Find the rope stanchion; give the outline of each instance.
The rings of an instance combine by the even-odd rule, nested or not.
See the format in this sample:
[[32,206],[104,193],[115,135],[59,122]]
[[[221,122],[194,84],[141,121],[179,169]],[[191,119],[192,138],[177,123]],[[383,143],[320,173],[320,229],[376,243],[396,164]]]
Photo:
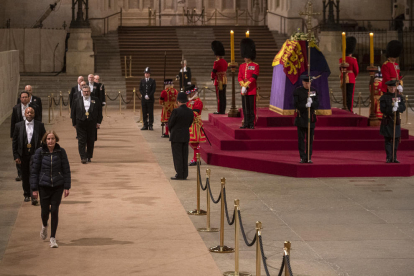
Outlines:
[[[290,265],[290,258],[291,242],[289,241],[285,241],[284,244],[284,249],[283,247],[284,252],[284,256],[285,272],[285,276],[293,276],[292,271]],[[286,267],[287,265],[287,269]]]
[[233,211],[233,215],[232,220],[230,220],[228,212],[227,202],[226,195],[226,191],[224,187],[223,195],[223,199],[225,207],[225,212],[228,224],[231,225],[233,225],[235,221],[235,214]]
[[[221,203],[221,207],[220,226],[220,243],[218,246],[212,247],[209,250],[214,253],[233,253],[234,249],[230,247],[224,245],[224,226],[225,198],[222,197]],[[221,178],[221,195],[224,195],[225,191],[225,178]]]
[[[247,272],[243,272],[239,271],[239,241],[240,225],[239,216],[236,216],[235,227],[235,270],[233,271],[228,271],[223,273],[223,275],[228,276],[251,276],[251,274]],[[234,210],[235,214],[240,212],[239,203],[240,203],[239,199],[235,199],[234,202]]]
[[109,98],[106,92],[105,93],[105,101],[107,104],[105,106],[105,115],[108,119],[109,116],[107,114],[107,107],[109,102],[106,100]]
[[[120,90],[118,93],[119,100],[119,114],[123,114],[121,113],[122,105],[122,96]],[[121,94],[121,97],[119,97],[120,96]]]
[[246,234],[244,230],[244,229],[241,216],[240,209],[238,211],[238,220],[240,224],[240,227],[242,234],[244,240],[246,245],[249,247],[253,246],[255,244],[256,240],[256,235],[253,239],[252,242],[249,243],[247,239]]
[[[210,225],[210,199],[211,193],[210,189],[207,189],[207,224],[206,228],[198,228],[197,230],[200,232],[217,232],[220,230],[217,228],[211,228]],[[209,188],[209,182],[211,171],[212,170],[208,169],[206,171],[206,187],[208,186]]]
[[200,191],[201,186],[200,167],[200,153],[198,153],[196,154],[197,160],[197,208],[194,210],[193,210],[186,212],[190,215],[197,215],[197,216],[201,215],[205,215],[208,213],[205,211],[200,209]]
[[60,93],[60,97],[59,101],[60,105],[60,117],[62,117],[63,103],[63,96],[61,90]]
[[135,115],[136,109],[136,89],[134,86],[133,93],[133,112]]
[[[409,119],[408,112],[410,110],[406,109],[406,123],[407,125],[410,124],[412,123],[409,123]],[[407,94],[405,99],[407,104],[408,105],[409,105],[408,102],[408,96]]]
[[[256,276],[261,276],[261,244],[260,242],[256,242]],[[262,224],[260,221],[257,221],[256,224],[256,241],[258,241],[261,234]]]
[[129,63],[130,67],[129,65],[130,72],[130,74],[129,78],[132,78],[132,57],[130,54]]
[[208,192],[210,195],[210,197],[213,203],[216,204],[221,200],[222,195],[221,191],[220,193],[217,199],[218,200],[214,200],[211,189],[210,180],[210,178],[209,178],[205,181],[207,181],[206,185],[208,186]]

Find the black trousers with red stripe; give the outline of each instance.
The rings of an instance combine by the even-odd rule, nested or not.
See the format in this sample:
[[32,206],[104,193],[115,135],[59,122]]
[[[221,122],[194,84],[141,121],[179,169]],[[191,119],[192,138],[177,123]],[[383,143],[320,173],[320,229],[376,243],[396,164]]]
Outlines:
[[217,112],[220,114],[225,114],[226,108],[226,85],[223,85],[223,90],[219,90],[219,85],[215,86],[216,90],[217,104]]
[[244,126],[247,127],[254,127],[255,123],[256,109],[256,95],[246,95],[242,96],[242,104],[244,119]]

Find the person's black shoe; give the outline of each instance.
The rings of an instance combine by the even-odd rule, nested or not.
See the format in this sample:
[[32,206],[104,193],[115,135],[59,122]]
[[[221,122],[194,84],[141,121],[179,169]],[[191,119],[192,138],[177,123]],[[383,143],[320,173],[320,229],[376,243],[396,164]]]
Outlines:
[[153,130],[153,126],[149,126],[149,130]]
[[256,128],[253,126],[248,127],[251,129],[252,129]]
[[24,198],[24,202],[29,202],[30,201],[30,197],[26,196]]
[[175,177],[171,177],[171,180],[185,180],[185,179],[177,177],[176,175]]
[[160,137],[165,138],[169,138],[169,135],[168,134],[164,134]]
[[87,162],[90,163],[91,162],[91,158],[87,158]]
[[386,159],[386,163],[391,163],[393,162],[389,159]]
[[36,206],[38,204],[38,200],[37,199],[33,199],[32,197],[32,205]]
[[21,177],[19,176],[18,175],[15,179],[15,181],[21,181]]
[[244,126],[240,126],[240,129],[246,129],[248,127],[246,126],[242,125]]
[[394,163],[400,163],[400,161],[396,159],[395,158]]
[[189,164],[189,166],[196,166],[197,164],[197,162],[195,161],[191,161]]
[[148,130],[148,127],[145,126],[140,129],[142,130]]
[[313,161],[311,159],[306,162],[308,163],[313,163]]
[[85,158],[86,159],[81,159],[81,162],[82,164],[86,164],[87,163],[87,159]]
[[301,158],[300,163],[307,163],[306,159],[302,159]]

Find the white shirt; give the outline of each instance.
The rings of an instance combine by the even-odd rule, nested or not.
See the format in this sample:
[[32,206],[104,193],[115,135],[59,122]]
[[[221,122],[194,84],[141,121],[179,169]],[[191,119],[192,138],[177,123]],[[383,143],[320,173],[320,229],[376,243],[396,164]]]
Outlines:
[[146,78],[146,82],[148,82],[148,80],[150,79]]
[[91,93],[93,92],[93,82],[91,83],[90,81],[89,85]]
[[188,72],[187,71],[185,66],[182,70],[181,68],[180,71],[181,73],[183,69],[184,69],[184,72]]
[[80,91],[82,91],[79,83],[78,86],[78,91],[82,92]]
[[87,113],[90,107],[91,102],[91,98],[89,95],[88,99],[85,99],[85,97],[83,97],[84,104],[85,110]]
[[26,105],[26,106],[23,104],[21,104],[21,108],[22,114],[23,119],[26,120],[25,114],[25,110],[29,107],[29,104]]
[[25,121],[27,137],[28,143],[30,144],[32,139],[34,128],[34,120],[30,121],[32,122]]

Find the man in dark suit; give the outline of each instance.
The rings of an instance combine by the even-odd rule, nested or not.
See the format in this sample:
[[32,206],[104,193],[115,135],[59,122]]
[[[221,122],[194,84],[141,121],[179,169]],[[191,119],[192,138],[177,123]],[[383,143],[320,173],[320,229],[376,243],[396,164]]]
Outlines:
[[99,75],[95,75],[94,78],[94,82],[99,86],[100,94],[100,100],[102,104],[102,106],[105,106],[106,104],[105,93],[105,89],[104,84],[100,82],[100,77]]
[[72,124],[76,128],[78,141],[78,148],[82,163],[85,164],[90,161],[93,156],[94,145],[97,134],[97,129],[99,129],[103,118],[102,115],[102,107],[101,103],[99,99],[91,96],[90,88],[88,86],[84,86],[82,89],[83,96],[77,99],[73,103],[73,107],[71,111]]
[[144,74],[145,78],[142,79],[140,83],[141,103],[142,107],[143,121],[144,126],[140,130],[153,130],[153,126],[154,116],[153,112],[154,104],[154,96],[156,88],[156,83],[154,79],[150,78],[150,67],[145,67]]
[[77,85],[71,88],[71,94],[70,92],[69,98],[70,108],[72,108],[72,106],[73,100],[77,99],[77,98],[82,96],[81,82],[85,81],[84,80],[83,76],[79,76],[77,81],[78,83]]
[[[32,94],[32,88],[30,85],[26,85],[25,87],[25,91],[29,93],[29,102],[37,105],[37,114],[36,113],[38,120],[42,121],[42,102],[40,97],[37,97]],[[21,103],[20,96],[17,101],[17,104]]]
[[186,93],[179,92],[177,98],[178,108],[174,109],[171,114],[170,118],[168,122],[168,126],[170,131],[170,138],[173,157],[174,165],[176,172],[175,177],[171,177],[172,180],[183,180],[187,179],[188,175],[188,150],[189,142],[190,138],[189,129],[193,122],[194,115],[192,110],[187,107],[186,104],[188,101]]
[[24,201],[27,202],[32,198],[32,204],[35,205],[37,204],[37,199],[33,199],[30,188],[30,171],[31,159],[37,148],[41,147],[41,140],[46,131],[43,123],[35,120],[34,121],[35,111],[33,108],[29,107],[25,111],[25,120],[20,122],[16,123],[13,135],[13,141],[12,145],[13,149],[13,155],[15,162],[21,166],[22,185],[24,193]]
[[[187,85],[191,85],[192,76],[191,72],[191,68],[187,66],[187,61],[185,60],[181,62],[182,66],[179,73],[176,77],[176,80],[179,80],[180,86],[180,91],[183,91],[183,82],[184,84],[184,89]],[[181,71],[184,71],[184,78],[183,76],[183,72]],[[182,79],[183,77],[184,79],[184,80]]]
[[[100,85],[101,84],[95,83],[94,79],[94,75],[93,74],[89,74],[88,77],[88,84],[87,84],[89,87],[91,92],[91,96],[94,97],[99,98],[97,99],[101,100],[101,96]],[[102,102],[101,103],[102,105]]]

